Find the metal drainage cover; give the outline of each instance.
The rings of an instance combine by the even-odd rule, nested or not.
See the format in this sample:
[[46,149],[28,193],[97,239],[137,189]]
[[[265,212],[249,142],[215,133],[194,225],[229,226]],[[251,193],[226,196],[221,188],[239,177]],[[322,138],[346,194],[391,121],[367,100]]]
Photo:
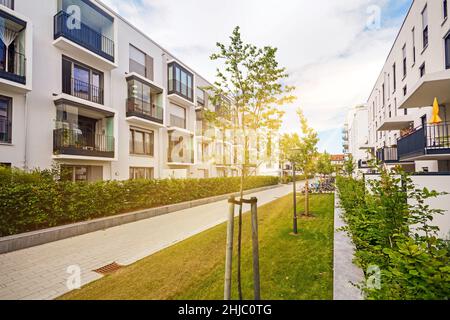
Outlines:
[[102,267],[98,269],[94,270],[94,272],[104,275],[112,274],[122,268],[124,267],[120,265],[115,262],[108,265]]

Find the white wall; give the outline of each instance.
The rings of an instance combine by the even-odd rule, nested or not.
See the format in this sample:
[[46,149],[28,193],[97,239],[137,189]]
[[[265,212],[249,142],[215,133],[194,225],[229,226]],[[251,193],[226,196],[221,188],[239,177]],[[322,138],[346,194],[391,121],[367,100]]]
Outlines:
[[[434,209],[444,210],[444,215],[436,215],[432,224],[440,228],[439,237],[444,238],[450,237],[450,194],[446,195],[443,195],[436,198],[428,199],[425,203]],[[421,189],[426,188],[431,191],[443,192],[450,193],[450,175],[413,175],[411,178],[416,188]],[[380,179],[380,175],[365,175],[366,186],[370,185],[367,182]],[[413,204],[412,200],[410,199],[410,204]]]

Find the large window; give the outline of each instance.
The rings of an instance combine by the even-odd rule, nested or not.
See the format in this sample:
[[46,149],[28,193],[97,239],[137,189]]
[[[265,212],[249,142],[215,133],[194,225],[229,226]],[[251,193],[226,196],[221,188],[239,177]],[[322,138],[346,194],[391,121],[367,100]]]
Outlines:
[[130,73],[134,72],[138,74],[151,80],[154,78],[153,73],[153,58],[147,55],[143,52],[132,45],[130,45],[129,68]]
[[143,131],[134,129],[130,129],[130,154],[134,155],[138,155],[153,156],[154,154],[154,133],[151,131]]
[[428,46],[429,36],[428,17],[427,7],[426,5],[424,9],[422,12],[422,17],[423,35],[423,48],[425,48]]
[[174,62],[168,65],[168,82],[169,94],[175,93],[192,102],[193,102],[193,74],[188,71],[176,63]]
[[446,38],[445,41],[445,48],[446,64],[446,68],[449,69],[450,69],[450,33],[449,33]]
[[63,57],[62,64],[62,83],[63,93],[75,96],[76,97],[96,103],[100,104],[104,104],[103,80],[104,78],[103,73],[99,71],[77,62],[66,57]]
[[0,96],[0,143],[8,143],[8,144],[12,143],[12,136],[11,138],[12,132],[12,98]]
[[171,103],[170,108],[170,126],[179,128],[186,129],[186,109],[177,105]]
[[164,115],[163,116],[162,99],[162,90],[156,88],[148,84],[143,82],[132,78],[128,80],[128,96],[127,113],[131,116],[136,116],[143,117],[149,120],[158,122],[162,124]]
[[413,28],[412,31],[412,46],[413,52],[412,50],[413,56],[413,65],[415,64],[416,60],[416,50],[415,33],[415,28]]
[[149,180],[154,179],[154,170],[153,168],[139,167],[130,167],[130,179],[133,180],[144,179]]

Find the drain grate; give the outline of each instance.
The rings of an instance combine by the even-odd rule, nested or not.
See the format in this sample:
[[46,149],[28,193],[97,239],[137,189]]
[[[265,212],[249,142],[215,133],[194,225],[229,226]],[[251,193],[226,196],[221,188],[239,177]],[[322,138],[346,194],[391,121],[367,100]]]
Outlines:
[[115,272],[124,267],[120,265],[115,262],[108,265],[102,267],[98,269],[94,270],[94,272],[104,275],[107,275]]

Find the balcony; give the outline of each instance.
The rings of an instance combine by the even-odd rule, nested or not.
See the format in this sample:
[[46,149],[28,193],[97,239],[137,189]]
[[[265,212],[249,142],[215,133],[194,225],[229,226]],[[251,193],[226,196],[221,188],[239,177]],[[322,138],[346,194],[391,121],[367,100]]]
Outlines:
[[168,151],[168,161],[169,165],[176,166],[189,166],[194,164],[194,158],[193,137],[192,135],[175,131],[169,131],[168,138],[169,142]]
[[89,101],[94,103],[104,105],[104,89],[88,83],[82,81],[71,77],[68,81],[63,81],[63,93],[85,100]]
[[194,105],[194,75],[185,68],[179,64],[175,62],[168,63],[168,97],[174,101],[183,105],[184,106],[189,106]]
[[12,90],[22,93],[31,91],[31,69],[27,60],[27,55],[32,52],[32,28],[29,22],[25,18],[13,11],[3,8],[0,12],[0,82]]
[[382,148],[377,150],[376,154],[377,160],[383,163],[389,164],[390,163],[397,163],[399,162],[398,155],[397,147],[384,147]]
[[81,20],[77,20],[73,15],[69,15],[64,7],[54,17],[54,45],[67,52],[75,53],[79,59],[86,60],[86,63],[103,66],[105,68],[111,69],[115,67],[115,44],[113,39],[114,31],[114,19],[91,2],[79,1],[75,1],[80,8],[81,12],[80,14]]
[[450,159],[450,122],[446,122],[436,125],[428,125],[412,130],[412,132],[398,140],[398,153],[400,161],[411,160],[409,161],[427,160]]
[[54,155],[69,155],[106,158],[114,158],[114,151],[115,141],[114,137],[100,134],[85,133],[80,130],[63,129],[55,129],[53,133],[54,149]]
[[156,104],[150,104],[150,102],[144,101],[138,98],[131,97],[127,99],[127,113],[126,115],[128,118],[132,117],[136,117],[160,124],[162,125],[164,121],[164,109],[160,106]]

